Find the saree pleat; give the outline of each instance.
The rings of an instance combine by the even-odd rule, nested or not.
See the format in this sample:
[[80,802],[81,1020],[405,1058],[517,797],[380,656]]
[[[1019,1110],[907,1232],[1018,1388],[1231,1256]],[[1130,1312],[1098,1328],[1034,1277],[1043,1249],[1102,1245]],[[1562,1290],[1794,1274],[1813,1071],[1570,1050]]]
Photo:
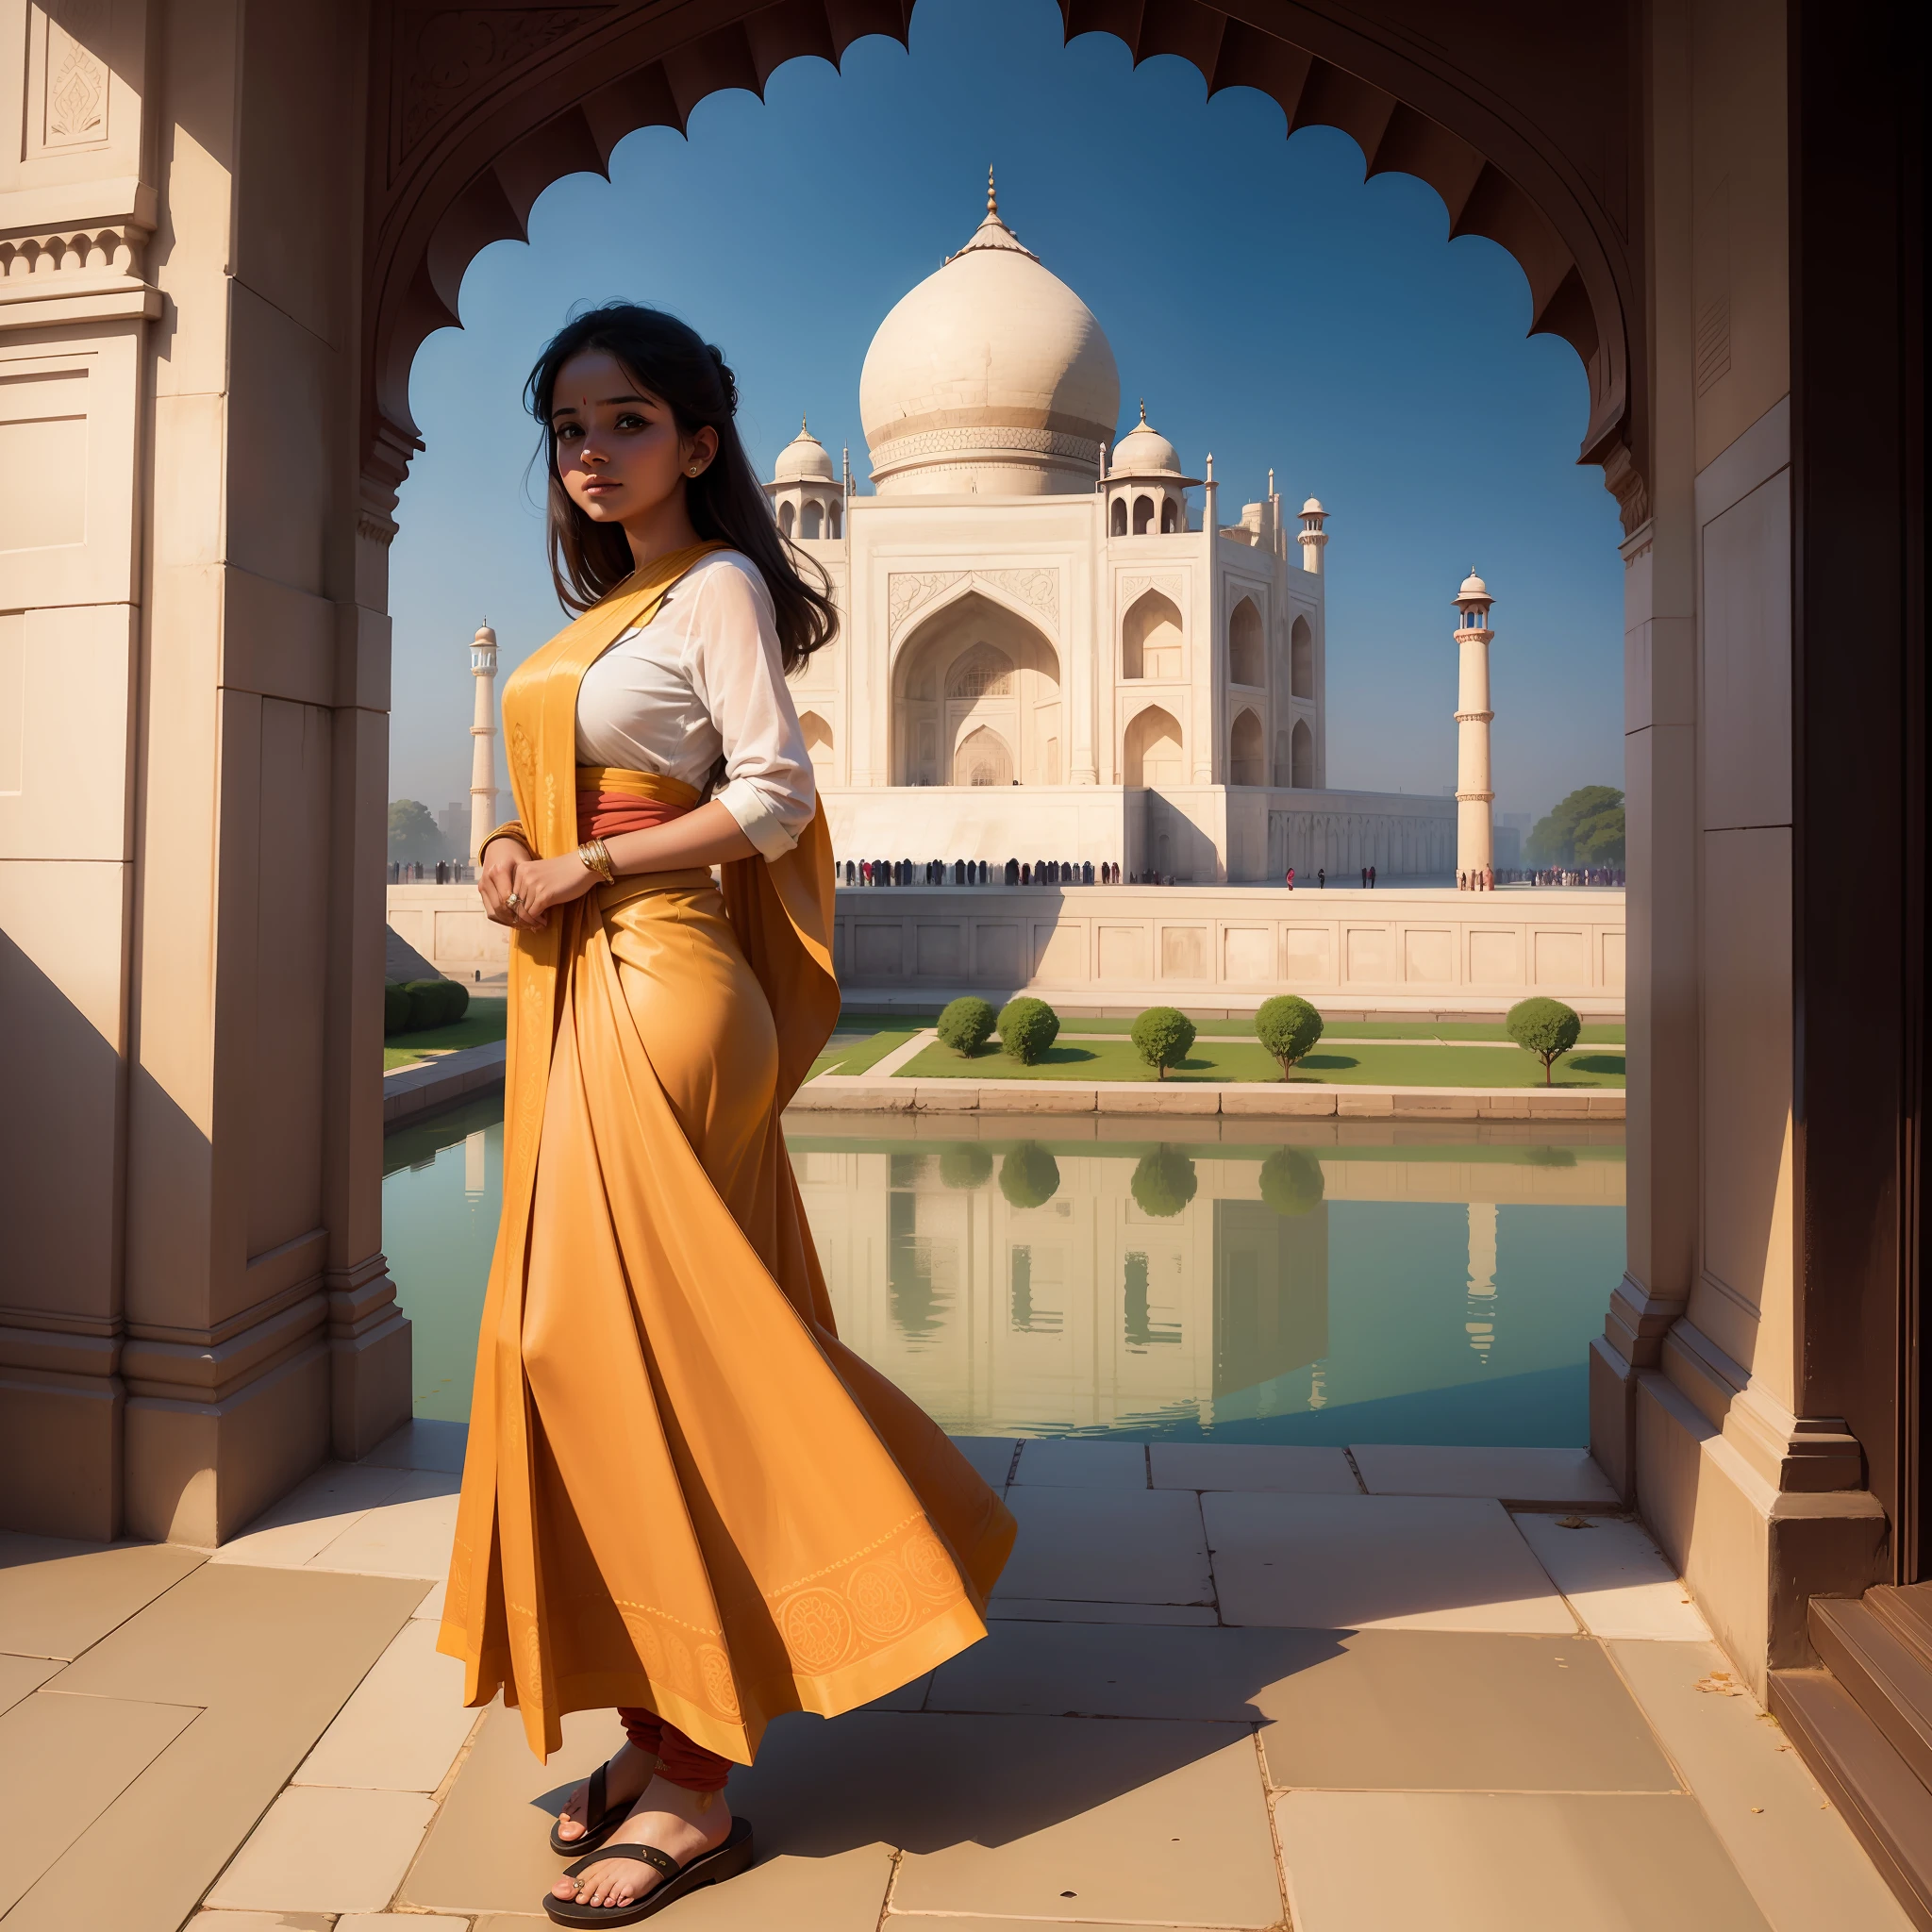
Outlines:
[[[821,808],[791,855],[727,863],[721,891],[705,870],[633,876],[599,888],[512,941],[503,1219],[483,1314],[470,1441],[440,1649],[464,1660],[468,1704],[505,1694],[541,1755],[558,1748],[566,1711],[620,1705],[648,1707],[711,1751],[748,1764],[769,1719],[788,1709],[837,1714],[895,1689],[985,1635],[984,1602],[1012,1545],[1012,1518],[933,1422],[840,1341],[780,1129],[780,1114],[837,1019],[829,840]],[[673,558],[583,617],[521,669],[505,692],[506,731],[523,835],[544,857],[575,843],[575,690],[589,663],[648,613],[702,550]],[[621,789],[689,806],[691,788],[628,774]]]

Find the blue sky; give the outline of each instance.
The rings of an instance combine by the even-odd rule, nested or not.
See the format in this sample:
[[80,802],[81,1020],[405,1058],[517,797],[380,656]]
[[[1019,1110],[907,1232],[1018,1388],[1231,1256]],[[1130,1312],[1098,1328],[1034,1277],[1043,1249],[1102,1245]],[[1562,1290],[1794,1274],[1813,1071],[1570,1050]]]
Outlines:
[[1561,341],[1527,338],[1527,284],[1504,251],[1475,237],[1448,242],[1441,202],[1412,177],[1363,179],[1360,150],[1332,129],[1307,129],[1286,142],[1278,107],[1246,89],[1208,99],[1198,72],[1171,57],[1134,67],[1122,42],[1096,33],[1063,46],[1052,0],[920,0],[908,50],[879,37],[857,42],[840,73],[818,59],[788,63],[760,100],[738,91],[703,101],[685,137],[641,129],[616,149],[609,181],[577,175],[550,188],[533,209],[530,242],[489,247],[465,276],[461,328],[431,337],[412,371],[412,406],[427,444],[402,493],[391,586],[395,630],[391,793],[441,807],[468,791],[471,633],[487,613],[509,668],[561,626],[542,556],[540,489],[525,475],[536,435],[519,397],[538,348],[575,306],[624,297],[675,309],[724,349],[739,378],[741,431],[762,474],[808,411],[820,440],[867,472],[857,410],[858,371],[876,324],[976,225],[989,164],[998,169],[1002,215],[1097,314],[1121,367],[1124,428],[1140,395],[1192,472],[1211,450],[1226,520],[1263,491],[1271,464],[1285,498],[1319,494],[1329,509],[1329,774],[1336,786],[1441,792],[1453,784],[1456,661],[1450,597],[1473,563],[1497,595],[1492,668],[1497,810],[1539,813],[1578,784],[1623,784],[1620,528],[1599,472],[1574,461],[1588,409],[1582,367]]

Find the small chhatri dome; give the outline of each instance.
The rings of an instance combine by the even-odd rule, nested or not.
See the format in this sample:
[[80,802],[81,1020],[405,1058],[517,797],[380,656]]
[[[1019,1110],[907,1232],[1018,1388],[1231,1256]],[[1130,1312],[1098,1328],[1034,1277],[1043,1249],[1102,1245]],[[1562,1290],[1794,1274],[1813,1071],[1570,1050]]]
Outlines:
[[1109,474],[1115,475],[1179,475],[1179,459],[1174,444],[1148,425],[1143,399],[1140,405],[1140,422],[1116,446],[1109,463]]
[[1494,601],[1484,581],[1472,570],[1461,585],[1457,598],[1453,601],[1458,605],[1471,604],[1491,605]]
[[808,480],[831,482],[837,479],[829,454],[811,433],[802,416],[800,434],[779,454],[775,464],[774,481],[779,483]]
[[1099,475],[1099,446],[1111,436],[1119,412],[1119,378],[1110,346],[1091,309],[1023,245],[1001,217],[991,174],[986,215],[967,243],[892,308],[872,341],[860,377],[860,413],[879,493],[1058,494],[1089,491]]
[[1317,497],[1310,496],[1302,507],[1301,516],[1323,516],[1326,514],[1324,508]]

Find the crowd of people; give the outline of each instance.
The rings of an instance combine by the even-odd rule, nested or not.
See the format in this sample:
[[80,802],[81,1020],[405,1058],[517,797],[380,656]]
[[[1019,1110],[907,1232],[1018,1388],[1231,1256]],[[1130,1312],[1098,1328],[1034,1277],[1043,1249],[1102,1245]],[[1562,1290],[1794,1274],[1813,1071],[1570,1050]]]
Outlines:
[[439,860],[429,867],[419,861],[391,861],[388,864],[388,880],[389,884],[433,883],[440,885],[475,882],[475,867],[453,860]]
[[[1041,860],[1026,862],[1011,858],[1002,865],[982,860],[843,860],[837,867],[838,882],[847,886],[874,887],[1007,885],[1010,886],[1122,884],[1122,867],[1110,862]],[[1130,883],[1152,882],[1135,877]]]
[[1624,887],[1625,875],[1623,868],[1588,867],[1584,868],[1552,868],[1530,870],[1508,868],[1499,870],[1492,868],[1457,874],[1458,890],[1493,891],[1497,884],[1529,885],[1535,887]]

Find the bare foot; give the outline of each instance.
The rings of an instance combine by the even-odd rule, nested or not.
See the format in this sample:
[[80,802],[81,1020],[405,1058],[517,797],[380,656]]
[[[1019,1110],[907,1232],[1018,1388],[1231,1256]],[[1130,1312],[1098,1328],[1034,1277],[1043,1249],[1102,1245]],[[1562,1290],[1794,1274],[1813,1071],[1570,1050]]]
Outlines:
[[[731,1828],[731,1812],[724,1792],[694,1793],[655,1775],[631,1813],[608,1842],[653,1845],[682,1864],[723,1844]],[[602,1858],[575,1878],[560,1877],[553,1889],[553,1896],[591,1906],[620,1907],[639,1901],[662,1881],[662,1874],[652,1866],[632,1858]]]
[[[613,1807],[636,1801],[649,1785],[657,1768],[657,1758],[626,1742],[609,1761],[606,1771],[606,1803]],[[559,1840],[571,1843],[586,1835],[588,1825],[589,1781],[574,1790],[559,1815],[557,1828]]]

